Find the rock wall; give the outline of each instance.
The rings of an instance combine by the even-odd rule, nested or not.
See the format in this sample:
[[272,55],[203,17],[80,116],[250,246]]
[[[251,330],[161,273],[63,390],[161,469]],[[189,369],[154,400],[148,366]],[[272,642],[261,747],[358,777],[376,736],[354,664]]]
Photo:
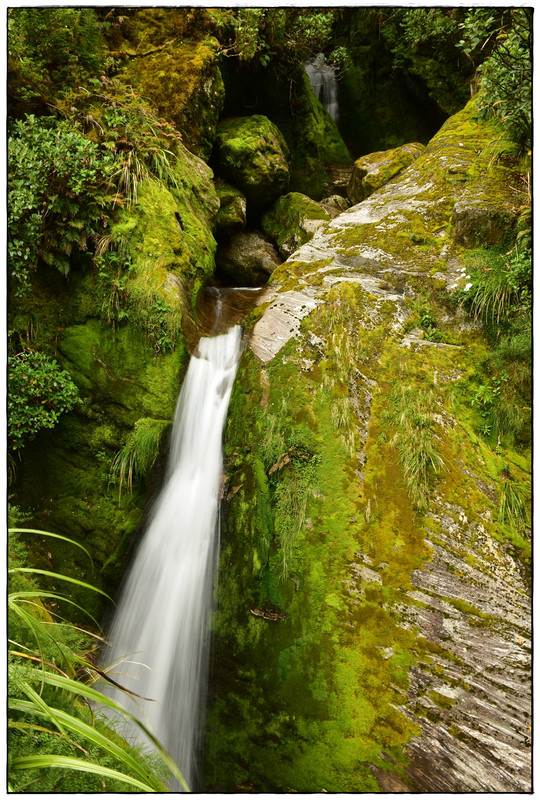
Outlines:
[[[211,700],[207,723],[207,787],[221,791],[530,791],[530,606],[527,546],[517,547],[496,518],[505,464],[517,480],[526,480],[531,463],[507,442],[493,451],[475,431],[477,419],[470,402],[486,347],[481,332],[448,297],[465,282],[464,249],[455,224],[455,208],[476,196],[502,242],[517,216],[520,186],[515,174],[489,154],[495,131],[468,107],[445,124],[414,164],[366,200],[331,220],[276,270],[267,291],[235,384],[226,436],[226,481]],[[420,304],[428,304],[439,334],[431,338],[421,328]]]
[[125,488],[121,496],[110,474],[111,462],[139,418],[172,421],[179,389],[195,333],[195,304],[200,286],[213,274],[215,245],[211,225],[220,205],[208,166],[180,144],[173,162],[173,185],[146,178],[139,186],[137,204],[122,209],[111,229],[109,255],[112,259],[93,270],[72,272],[69,288],[59,274],[38,271],[30,294],[19,302],[19,314],[40,320],[33,346],[52,352],[78,385],[82,402],[51,431],[43,431],[25,447],[11,498],[30,516],[28,526],[61,533],[83,543],[92,553],[94,565],[61,544],[46,540],[35,551],[36,563],[45,568],[68,569],[71,574],[88,578],[114,593],[119,586],[145,503],[155,487],[151,476],[130,494]]

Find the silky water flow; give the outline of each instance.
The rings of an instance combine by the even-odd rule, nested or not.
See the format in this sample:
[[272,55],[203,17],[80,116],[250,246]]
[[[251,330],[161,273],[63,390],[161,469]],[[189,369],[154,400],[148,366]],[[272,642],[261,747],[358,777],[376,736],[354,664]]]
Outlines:
[[324,54],[320,53],[316,57],[310,60],[305,66],[310,82],[313,91],[334,121],[337,122],[339,117],[338,96],[337,84],[334,68],[326,62]]
[[[102,690],[144,723],[176,761],[190,789],[195,789],[198,781],[197,764],[200,753],[207,679],[209,638],[208,624],[219,545],[219,524],[218,515],[222,468],[222,436],[231,392],[241,350],[242,327],[234,326],[226,334],[201,339],[196,353],[191,359],[178,400],[172,434],[169,460],[163,488],[152,509],[147,526],[115,611],[103,660],[113,680],[147,700],[131,696],[107,684]],[[148,739],[134,723],[116,723],[118,731],[131,743],[148,745]]]

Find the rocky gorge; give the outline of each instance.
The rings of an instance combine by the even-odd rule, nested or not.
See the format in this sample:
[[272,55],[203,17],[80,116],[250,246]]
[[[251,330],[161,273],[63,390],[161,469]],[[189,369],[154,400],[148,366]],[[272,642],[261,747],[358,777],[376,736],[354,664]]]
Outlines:
[[[73,251],[69,280],[39,260],[30,293],[10,299],[10,334],[22,353],[24,341],[55,357],[77,387],[81,400],[50,430],[42,429],[19,450],[11,497],[33,528],[68,535],[91,551],[98,585],[115,596],[138,540],[149,505],[162,480],[174,405],[191,355],[209,326],[208,288],[246,287],[231,315],[244,327],[244,345],[225,426],[219,567],[215,581],[202,792],[530,792],[531,782],[530,374],[518,370],[524,355],[511,355],[501,368],[495,348],[513,341],[502,325],[503,302],[483,317],[475,304],[477,275],[493,274],[520,240],[530,206],[526,160],[515,155],[497,121],[484,114],[477,95],[467,102],[459,85],[451,104],[426,83],[422,103],[433,111],[429,132],[413,96],[401,142],[394,116],[383,109],[390,83],[380,90],[380,118],[389,122],[384,136],[372,120],[363,133],[373,149],[354,139],[350,99],[362,76],[360,56],[342,76],[343,113],[334,120],[313,93],[302,65],[287,76],[241,58],[232,65],[217,11],[155,8],[120,14],[113,10],[107,48],[116,60],[115,72],[82,98],[62,97],[56,103],[98,147],[129,134],[112,121],[127,110],[129,93],[141,93],[167,136],[167,168],[160,174],[142,169],[134,197],[117,205],[90,256]],[[36,538],[30,554],[34,567],[63,569],[86,581],[89,563],[64,542]],[[72,596],[103,620],[110,608],[102,596],[90,602],[76,585]],[[419,93],[420,60],[399,79]],[[136,443],[145,431],[153,444],[144,458]],[[508,289],[515,310],[519,291]],[[374,73],[362,85],[373,90]]]

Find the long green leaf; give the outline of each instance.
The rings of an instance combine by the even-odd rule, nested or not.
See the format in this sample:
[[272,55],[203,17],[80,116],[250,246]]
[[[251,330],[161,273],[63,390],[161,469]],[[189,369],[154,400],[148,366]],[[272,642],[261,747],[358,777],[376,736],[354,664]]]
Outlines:
[[37,710],[31,702],[20,700],[10,700],[8,705],[11,709],[45,718],[52,716],[54,721],[59,720],[66,729],[80,736],[99,747],[103,748],[106,752],[115,757],[127,767],[131,769],[143,779],[153,786],[155,791],[165,791],[164,783],[146,769],[143,761],[139,761],[115,742],[92,726],[60,709],[49,707],[49,714],[43,709]]
[[41,710],[49,719],[50,717],[56,726],[57,726],[61,733],[65,735],[65,732],[62,725],[51,711],[46,703],[34,689],[22,680],[18,685],[19,687],[26,695],[30,699],[32,707],[37,710]]
[[87,698],[103,705],[119,713],[133,721],[146,735],[159,752],[167,767],[187,792],[189,789],[177,765],[169,754],[148,728],[122,706],[98,691],[80,682],[53,673],[33,668],[27,672],[27,677],[34,676],[36,680],[54,686],[65,689],[70,692]]
[[[13,602],[22,599],[36,597],[59,600],[67,603],[77,608],[89,617],[99,630],[102,630],[96,619],[85,609],[66,596],[54,592],[42,591],[29,591],[13,592],[8,595],[8,601]],[[90,632],[77,628],[79,630],[95,636],[95,634],[90,634]],[[54,616],[60,616],[55,614]],[[53,613],[49,611],[48,613]]]
[[67,537],[61,535],[46,531],[34,529],[18,528],[8,529],[8,533],[30,533],[61,540],[80,548],[89,558],[93,565],[93,561],[90,552],[81,544]]
[[12,760],[12,769],[32,769],[53,768],[68,769],[95,774],[100,777],[113,779],[135,787],[144,792],[156,792],[154,788],[136,779],[117,771],[89,762],[77,758],[48,754],[37,755],[18,757]]
[[18,567],[16,568],[11,568],[7,571],[10,573],[26,573],[39,574],[54,578],[54,579],[68,582],[91,590],[104,596],[113,603],[112,599],[102,590],[92,585],[69,576],[62,575],[58,573],[39,569]]

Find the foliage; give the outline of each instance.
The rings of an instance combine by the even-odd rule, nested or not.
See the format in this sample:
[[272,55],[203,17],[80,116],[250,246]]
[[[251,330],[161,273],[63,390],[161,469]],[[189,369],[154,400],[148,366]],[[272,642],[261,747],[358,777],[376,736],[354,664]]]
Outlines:
[[461,301],[474,317],[482,321],[492,344],[491,352],[484,366],[486,374],[481,377],[481,382],[471,402],[478,409],[481,418],[480,431],[485,436],[495,435],[499,443],[502,436],[524,437],[524,443],[530,435],[529,423],[530,413],[532,330],[531,326],[532,292],[532,253],[526,248],[527,236],[509,252],[501,252],[492,248],[474,251],[468,254],[468,267],[471,271],[469,289],[461,291]]
[[458,45],[469,55],[484,50],[488,42],[494,45],[493,53],[477,68],[481,84],[479,107],[480,113],[492,115],[503,122],[516,142],[520,144],[524,150],[531,146],[532,129],[532,8],[494,9],[479,8],[470,10],[461,26],[463,36]]
[[507,253],[490,252],[486,259],[486,251],[479,251],[475,257],[470,257],[470,263],[478,266],[471,271],[471,287],[462,293],[463,300],[475,318],[490,323],[501,323],[525,314],[530,314],[532,299],[532,261],[530,252],[515,247]]
[[68,372],[61,370],[57,362],[45,354],[37,352],[23,352],[8,358],[8,436],[11,448],[15,450],[21,448],[43,428],[54,428],[61,414],[71,410],[78,401],[78,391]]
[[22,295],[29,290],[31,272],[35,270],[40,259],[67,276],[70,270],[70,257],[87,249],[88,245],[107,224],[105,209],[112,201],[112,178],[115,167],[114,156],[98,147],[66,123],[59,123],[52,117],[37,118],[31,115],[14,123],[8,142],[8,263],[17,294]]
[[209,13],[214,22],[221,45],[221,53],[228,57],[236,57],[243,61],[251,61],[265,68],[271,61],[283,68],[288,64],[303,64],[309,58],[324,50],[330,39],[334,20],[334,13],[330,11],[307,11],[297,8],[239,8],[237,9],[209,9]]
[[136,422],[132,432],[128,435],[126,442],[113,459],[111,467],[111,474],[119,484],[119,494],[122,490],[122,486],[126,484],[131,493],[134,479],[141,479],[152,469],[159,453],[161,438],[165,429],[169,426],[169,422],[147,418],[142,418]]
[[433,392],[430,388],[420,389],[412,386],[402,385],[391,392],[390,407],[387,413],[387,420],[395,430],[391,442],[397,449],[399,459],[409,493],[419,510],[427,508],[430,479],[432,475],[440,473],[444,465],[438,450],[434,426],[435,401]]
[[93,8],[43,7],[39,8],[8,8],[8,63],[10,92],[17,101],[27,101],[37,98],[49,102],[72,85],[80,84],[90,75],[102,72],[104,68],[104,46],[103,29]]
[[[69,581],[89,591],[101,591],[88,584],[57,573],[29,568],[20,536],[28,533],[59,538],[72,544],[71,540],[48,532],[14,528],[9,533],[9,565],[8,626],[10,639],[8,704],[9,708],[8,769],[10,790],[20,792],[31,791],[37,783],[40,791],[125,791],[126,786],[144,792],[167,791],[158,773],[171,772],[185,786],[182,776],[168,755],[145,727],[134,720],[147,735],[161,757],[155,764],[125,743],[106,722],[102,709],[133,720],[130,714],[92,686],[99,678],[108,680],[107,675],[91,662],[91,655],[80,656],[81,649],[88,651],[90,640],[101,641],[98,635],[89,633],[64,621],[57,611],[58,604],[73,602],[59,591],[39,588],[35,581],[38,576],[46,577],[54,583]],[[87,776],[82,781],[75,776],[81,771]]]

